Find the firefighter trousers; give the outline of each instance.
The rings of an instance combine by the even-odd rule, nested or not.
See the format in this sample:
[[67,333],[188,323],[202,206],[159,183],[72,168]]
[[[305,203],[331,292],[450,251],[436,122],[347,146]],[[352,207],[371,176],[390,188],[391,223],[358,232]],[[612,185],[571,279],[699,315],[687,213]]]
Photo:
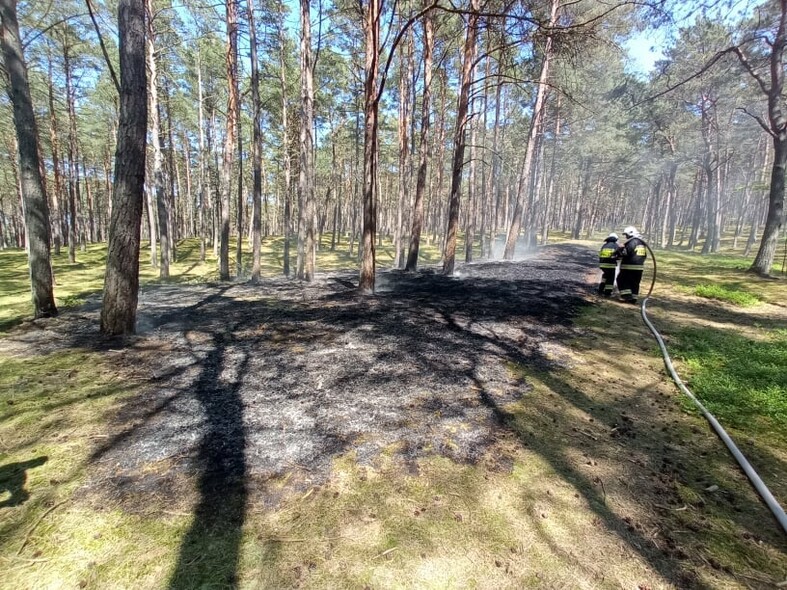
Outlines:
[[643,272],[643,269],[627,269],[621,268],[617,280],[618,287],[621,298],[624,300],[636,301],[638,297],[640,284]]
[[598,294],[606,297],[610,297],[614,288],[616,269],[615,267],[611,268],[601,268],[602,273],[602,277],[598,287]]

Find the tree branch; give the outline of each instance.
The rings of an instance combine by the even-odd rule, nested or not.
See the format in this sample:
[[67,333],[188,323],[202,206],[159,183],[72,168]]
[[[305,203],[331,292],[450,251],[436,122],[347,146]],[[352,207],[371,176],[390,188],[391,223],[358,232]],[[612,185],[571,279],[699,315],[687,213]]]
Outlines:
[[761,127],[770,135],[773,137],[776,137],[776,135],[769,127],[760,116],[749,112],[745,107],[737,107],[736,110],[740,110],[751,117],[758,122]]
[[434,0],[432,3],[407,20],[397,34],[388,55],[385,66],[383,70],[379,89],[377,95],[374,99],[375,104],[379,102],[382,96],[387,78],[387,74],[395,54],[395,50],[409,28],[421,17],[434,8],[438,6],[439,0]]
[[770,92],[763,79],[753,68],[746,57],[741,50],[739,46],[735,46],[733,50],[740,62],[751,76],[756,80],[762,90],[767,96]]
[[728,54],[733,52],[738,48],[736,47],[731,47],[716,53],[701,69],[690,76],[675,84],[669,87],[665,90],[640,101],[631,106],[629,110],[631,110],[643,104],[654,100],[669,93],[692,80],[700,76],[708,70],[723,57]]
[[120,96],[120,85],[113,66],[109,57],[108,52],[99,28],[94,12],[91,0],[85,0],[88,11],[99,41],[100,47],[105,60],[109,69],[109,71],[115,87]]

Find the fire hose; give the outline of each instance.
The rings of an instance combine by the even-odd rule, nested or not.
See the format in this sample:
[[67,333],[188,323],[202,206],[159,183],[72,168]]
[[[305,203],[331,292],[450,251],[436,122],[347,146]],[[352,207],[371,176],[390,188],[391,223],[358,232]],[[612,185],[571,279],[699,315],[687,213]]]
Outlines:
[[640,309],[643,320],[656,339],[662,354],[667,370],[678,387],[697,407],[730,452],[746,475],[757,492],[773,514],[787,535],[787,515],[758,474],[718,421],[684,384],[678,375],[669,356],[664,340],[647,316],[647,303],[653,291],[655,285],[657,268],[655,255],[649,245],[643,241],[653,261],[653,275],[649,291],[641,303]]

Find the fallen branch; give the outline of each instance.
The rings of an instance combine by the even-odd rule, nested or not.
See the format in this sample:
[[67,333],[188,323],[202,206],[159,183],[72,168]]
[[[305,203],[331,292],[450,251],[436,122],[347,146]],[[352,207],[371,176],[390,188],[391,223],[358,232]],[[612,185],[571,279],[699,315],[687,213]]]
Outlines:
[[27,533],[23,542],[16,554],[17,558],[19,556],[28,543],[30,539],[32,534],[38,526],[45,518],[47,516],[57,508],[70,501],[70,499],[66,499],[56,504],[47,510],[36,522]]
[[677,511],[684,511],[688,509],[688,505],[682,505],[684,506],[678,508],[674,508],[662,505],[657,504],[653,504],[654,507],[659,508],[664,510]]
[[378,558],[383,557],[398,549],[398,547],[393,547],[389,549],[384,551],[373,558],[373,559],[377,559]]
[[20,561],[24,562],[28,564],[47,562],[51,560],[48,558],[26,558],[18,556],[0,556],[0,558],[10,562],[16,561]]
[[300,538],[278,537],[268,537],[263,539],[263,541],[270,542],[279,542],[286,543],[290,542],[294,543],[301,542],[320,542],[331,541],[345,538],[344,534],[339,536],[330,537],[314,538]]

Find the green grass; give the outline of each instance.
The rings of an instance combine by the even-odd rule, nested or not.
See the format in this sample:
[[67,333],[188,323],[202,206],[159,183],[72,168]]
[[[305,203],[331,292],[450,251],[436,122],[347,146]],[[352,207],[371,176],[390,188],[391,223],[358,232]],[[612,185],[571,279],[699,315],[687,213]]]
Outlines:
[[762,341],[753,340],[734,332],[708,328],[686,328],[674,334],[670,348],[675,357],[683,362],[687,370],[687,384],[712,413],[725,423],[762,434],[787,431],[787,330],[779,330],[771,333]]
[[[784,299],[786,280],[764,279],[748,271],[752,261],[739,255],[723,254],[701,255],[694,253],[655,249],[657,279],[654,293],[655,297],[673,290],[700,296],[729,302],[741,307],[747,307],[762,302],[781,303]],[[646,275],[652,271],[652,265],[649,261],[646,265]],[[643,285],[649,283],[649,278],[643,278]]]
[[750,307],[758,304],[760,301],[757,297],[744,291],[728,288],[722,285],[708,284],[702,284],[694,287],[693,294],[701,297],[728,302],[740,307]]

